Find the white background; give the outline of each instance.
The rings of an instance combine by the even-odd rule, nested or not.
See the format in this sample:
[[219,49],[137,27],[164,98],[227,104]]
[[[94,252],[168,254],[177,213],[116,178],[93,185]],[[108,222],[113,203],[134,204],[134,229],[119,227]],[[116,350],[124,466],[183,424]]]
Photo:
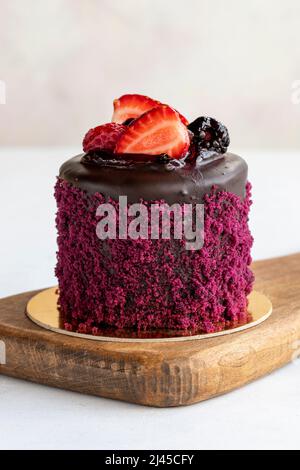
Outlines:
[[[200,115],[211,115],[223,121],[229,128],[233,151],[242,155],[249,163],[249,178],[253,184],[253,207],[251,215],[251,227],[255,240],[253,255],[256,260],[300,251],[299,185],[300,181],[300,86],[293,99],[293,86],[300,77],[299,42],[300,20],[300,4],[298,0],[252,0],[248,3],[236,0],[76,0],[0,0],[0,81],[6,90],[6,104],[0,104],[0,297],[54,285],[56,238],[54,225],[55,207],[53,188],[60,163],[79,152],[84,133],[91,127],[110,120],[113,99],[124,93],[143,93],[173,105],[191,120]],[[0,376],[0,448],[102,448],[106,449],[155,448],[159,449],[216,448],[299,448],[300,406],[300,366],[291,365],[242,389],[210,401],[189,407],[172,409],[152,409],[53,389]]]
[[254,148],[299,148],[300,107],[291,104],[292,84],[300,78],[299,42],[300,20],[300,0],[120,0],[0,0],[0,80],[6,81],[7,103],[0,111],[0,142],[4,145],[78,145],[87,129],[110,120],[112,112],[112,100],[125,93],[142,93],[172,105],[191,120],[201,115],[215,116],[229,127],[232,140],[236,145]]
[[[169,409],[155,409],[67,392],[0,376],[0,448],[41,448],[64,449],[72,448],[139,449],[278,448],[300,448],[299,436],[300,416],[300,363],[295,363],[239,390],[213,400],[188,407]],[[55,149],[42,148],[38,149],[0,150],[1,171],[0,176],[1,226],[0,239],[0,297],[56,284],[53,273],[56,247],[54,223],[55,205],[52,192],[59,165],[67,158],[81,149]],[[250,166],[250,179],[254,186],[253,195],[254,203],[251,216],[251,227],[256,240],[253,252],[256,259],[275,256],[300,251],[299,187],[300,153],[254,152],[240,150]]]

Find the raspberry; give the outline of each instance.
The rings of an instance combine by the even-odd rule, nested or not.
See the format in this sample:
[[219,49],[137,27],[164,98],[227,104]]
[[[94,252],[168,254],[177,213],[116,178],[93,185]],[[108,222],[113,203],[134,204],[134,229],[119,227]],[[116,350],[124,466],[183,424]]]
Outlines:
[[109,123],[107,124],[101,125],[89,130],[85,136],[83,142],[83,151],[87,153],[92,150],[102,150],[113,153],[115,149],[117,143],[120,138],[124,132],[128,128],[124,125],[115,123]]
[[204,150],[214,151],[218,153],[225,153],[230,143],[229,133],[226,127],[221,123],[214,119],[210,117],[200,117],[188,125],[188,129],[194,133],[194,143],[199,153]]

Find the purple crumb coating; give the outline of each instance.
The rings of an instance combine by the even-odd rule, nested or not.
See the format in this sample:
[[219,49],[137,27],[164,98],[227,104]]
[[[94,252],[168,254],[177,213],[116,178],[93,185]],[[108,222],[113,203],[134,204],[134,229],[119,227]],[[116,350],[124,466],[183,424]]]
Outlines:
[[95,228],[99,220],[96,216],[96,210],[100,203],[110,202],[118,211],[118,202],[111,199],[107,201],[101,193],[90,195],[59,178],[54,190],[58,208],[56,220],[58,235],[58,248],[56,272],[59,283],[59,307],[62,325],[65,329],[97,335],[103,326],[119,328],[133,328],[138,331],[165,328],[180,330],[190,329],[208,333],[247,323],[249,316],[247,312],[247,296],[253,287],[254,277],[249,267],[251,260],[250,252],[253,241],[248,225],[248,218],[251,201],[251,186],[248,182],[244,200],[234,194],[212,188],[211,193],[205,196],[205,237],[203,249],[196,251],[185,250],[185,240],[119,240],[98,240]]

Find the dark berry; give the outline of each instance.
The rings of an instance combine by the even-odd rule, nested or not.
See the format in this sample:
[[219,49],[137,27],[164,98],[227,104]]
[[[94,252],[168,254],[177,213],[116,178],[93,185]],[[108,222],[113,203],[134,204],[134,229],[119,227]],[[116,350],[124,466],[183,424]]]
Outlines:
[[214,119],[210,117],[200,117],[188,125],[188,129],[193,132],[194,136],[194,143],[197,148],[198,152],[206,150],[214,151],[220,153],[225,153],[230,143],[229,133],[226,127],[221,123]]

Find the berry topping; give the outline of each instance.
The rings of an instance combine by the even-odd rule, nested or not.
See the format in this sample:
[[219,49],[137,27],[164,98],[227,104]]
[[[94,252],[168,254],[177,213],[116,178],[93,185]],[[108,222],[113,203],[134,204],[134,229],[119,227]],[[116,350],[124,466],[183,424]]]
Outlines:
[[121,124],[113,123],[109,123],[107,124],[101,125],[89,130],[85,136],[83,142],[83,148],[84,152],[88,152],[97,149],[102,150],[113,153],[117,143],[120,138],[123,134],[127,127]]
[[133,122],[127,129],[121,137],[116,146],[115,153],[123,153],[157,155],[165,154],[172,158],[178,159],[184,156],[188,151],[190,140],[187,127],[183,124],[178,113],[173,109],[166,105],[160,105],[145,113]]
[[194,136],[194,145],[196,146],[196,150],[199,152],[206,150],[212,151],[220,153],[225,153],[230,143],[229,133],[226,127],[221,123],[214,119],[210,117],[200,117],[188,125],[188,129],[193,132]]
[[[128,125],[133,119],[137,118],[146,112],[160,105],[166,106],[160,102],[149,97],[143,95],[133,94],[126,94],[117,99],[114,100],[114,111],[112,119],[112,122],[121,123]],[[184,116],[177,112],[183,124],[187,126],[188,125],[188,121]]]
[[112,121],[118,123],[125,123],[128,119],[133,118],[133,119],[138,117],[142,114],[157,106],[159,102],[148,97],[143,95],[133,94],[126,94],[117,99],[114,100],[114,111]]
[[179,116],[182,123],[186,126],[188,126],[189,122],[183,115],[176,110],[176,111]]

